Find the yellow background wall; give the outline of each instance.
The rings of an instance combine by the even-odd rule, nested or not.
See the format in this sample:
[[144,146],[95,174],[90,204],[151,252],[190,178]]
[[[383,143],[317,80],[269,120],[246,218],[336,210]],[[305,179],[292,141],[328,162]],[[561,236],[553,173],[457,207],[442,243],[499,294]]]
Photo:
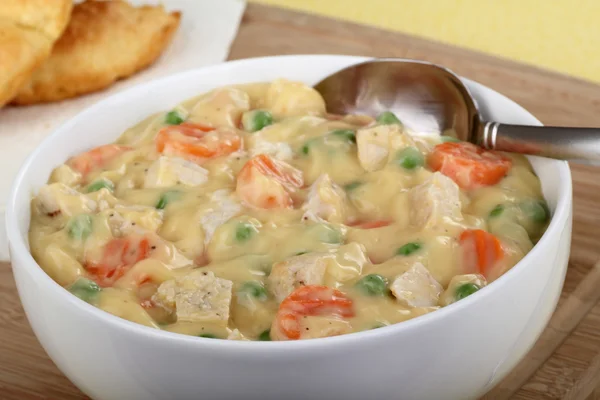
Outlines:
[[249,0],[257,2],[291,8],[413,34],[517,60],[600,83],[600,0]]

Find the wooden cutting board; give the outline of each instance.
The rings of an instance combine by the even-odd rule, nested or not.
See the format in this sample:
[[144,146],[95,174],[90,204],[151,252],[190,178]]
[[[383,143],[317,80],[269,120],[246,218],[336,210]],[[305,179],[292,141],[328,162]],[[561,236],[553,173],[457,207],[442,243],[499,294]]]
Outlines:
[[[231,59],[271,55],[320,53],[413,58],[426,60],[445,65],[461,75],[480,82],[506,95],[521,104],[546,124],[570,126],[600,126],[600,86],[535,68],[453,47],[401,34],[315,16],[253,4],[249,4],[230,55]],[[557,311],[539,341],[512,374],[486,395],[485,399],[600,399],[600,303],[600,264],[596,264],[600,259],[600,191],[600,169],[586,166],[572,166],[574,185],[574,215],[571,257],[565,285]],[[18,300],[9,265],[0,266],[0,399],[80,399],[85,398],[57,369],[44,352],[33,335]]]

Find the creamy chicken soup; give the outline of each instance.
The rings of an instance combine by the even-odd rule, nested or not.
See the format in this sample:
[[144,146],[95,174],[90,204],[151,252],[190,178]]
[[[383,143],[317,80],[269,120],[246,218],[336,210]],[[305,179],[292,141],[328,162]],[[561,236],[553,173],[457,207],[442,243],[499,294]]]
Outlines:
[[324,337],[378,328],[429,313],[471,295],[512,268],[530,249],[546,228],[549,216],[538,179],[525,157],[482,150],[471,144],[407,131],[393,113],[385,112],[375,119],[364,115],[327,115],[321,95],[299,82],[279,81],[221,88],[187,101],[169,111],[154,115],[123,133],[119,140],[72,157],[53,171],[49,181],[32,201],[32,218],[29,235],[32,254],[50,276],[76,296],[111,314],[158,329],[209,338],[240,340],[292,340]]

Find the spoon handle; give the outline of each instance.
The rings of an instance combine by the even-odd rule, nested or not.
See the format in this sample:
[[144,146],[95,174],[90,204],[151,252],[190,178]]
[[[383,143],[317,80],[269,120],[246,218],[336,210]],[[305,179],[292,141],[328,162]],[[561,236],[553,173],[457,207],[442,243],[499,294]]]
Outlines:
[[571,161],[590,162],[600,165],[600,128],[578,128],[539,126],[511,125],[494,122],[484,122],[475,141],[486,149],[534,155]]

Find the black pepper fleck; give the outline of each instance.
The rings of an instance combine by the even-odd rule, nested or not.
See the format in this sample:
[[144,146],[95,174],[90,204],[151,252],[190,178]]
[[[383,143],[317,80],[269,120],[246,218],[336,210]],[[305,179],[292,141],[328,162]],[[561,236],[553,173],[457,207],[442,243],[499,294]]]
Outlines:
[[156,246],[151,246],[152,251],[153,250],[156,249]]

